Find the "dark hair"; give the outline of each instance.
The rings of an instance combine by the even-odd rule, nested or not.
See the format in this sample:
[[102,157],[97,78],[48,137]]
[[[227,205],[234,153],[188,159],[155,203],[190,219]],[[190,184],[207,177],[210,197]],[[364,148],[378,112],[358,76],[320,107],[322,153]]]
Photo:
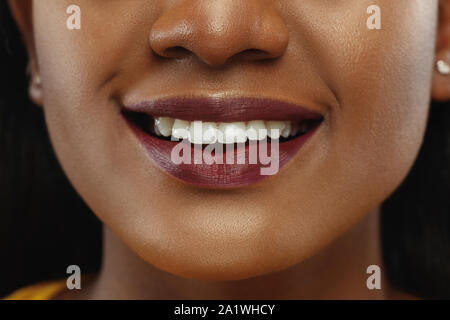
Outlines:
[[[28,98],[27,85],[28,81],[25,70],[27,57],[18,32],[8,10],[6,1],[0,1],[0,11],[1,39],[6,40],[0,51],[1,76],[4,84],[0,89],[0,249],[2,260],[0,267],[0,297],[21,286],[42,280],[57,279],[65,276],[66,267],[71,264],[79,264],[83,272],[94,272],[98,270],[101,262],[101,224],[76,193],[61,170],[50,143],[41,109],[32,105]],[[391,284],[402,290],[422,298],[450,298],[450,105],[433,103],[431,108],[428,127],[423,146],[416,162],[408,177],[392,196],[383,204],[381,218],[382,248],[386,272]]]

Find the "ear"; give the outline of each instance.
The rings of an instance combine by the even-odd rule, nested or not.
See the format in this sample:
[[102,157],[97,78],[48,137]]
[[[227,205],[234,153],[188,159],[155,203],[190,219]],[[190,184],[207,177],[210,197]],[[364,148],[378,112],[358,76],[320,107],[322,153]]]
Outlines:
[[42,90],[41,79],[37,62],[36,50],[35,46],[33,30],[32,11],[32,0],[8,0],[8,2],[12,15],[15,20],[20,32],[21,32],[22,38],[28,53],[28,58],[29,60],[27,70],[30,76],[29,93],[31,99],[37,106],[42,106],[43,100],[43,94]]
[[[450,71],[450,0],[439,0],[439,18],[436,43],[436,63],[439,61],[443,61],[444,69],[447,69],[447,65],[449,70],[442,70],[445,71]],[[450,74],[447,72],[440,73],[436,65],[435,71],[433,75],[432,92],[432,99],[439,101],[446,101],[450,100]]]

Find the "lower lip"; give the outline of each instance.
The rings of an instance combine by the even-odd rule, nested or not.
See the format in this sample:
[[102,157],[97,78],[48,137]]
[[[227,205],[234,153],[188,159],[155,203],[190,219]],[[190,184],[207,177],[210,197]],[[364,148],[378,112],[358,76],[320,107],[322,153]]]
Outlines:
[[[171,154],[174,147],[181,142],[163,140],[150,135],[144,131],[137,125],[125,118],[128,124],[136,136],[146,149],[150,158],[164,171],[176,178],[191,185],[203,187],[216,188],[225,188],[245,186],[251,185],[271,176],[261,174],[261,169],[270,167],[270,163],[261,164],[258,156],[257,164],[250,164],[249,157],[250,148],[256,148],[246,143],[244,147],[238,148],[234,147],[234,163],[230,164],[226,163],[226,147],[224,147],[223,156],[223,164],[207,164],[203,162],[199,164],[194,164],[194,148],[191,147],[191,164],[175,164],[171,158]],[[272,161],[278,161],[278,170],[282,168],[300,149],[313,135],[321,125],[319,124],[303,135],[286,142],[279,143],[279,153],[278,160],[274,159]],[[244,164],[236,164],[237,153],[245,152],[245,160]],[[269,142],[266,150],[271,151],[271,143]],[[268,151],[268,156],[270,159],[270,154]]]

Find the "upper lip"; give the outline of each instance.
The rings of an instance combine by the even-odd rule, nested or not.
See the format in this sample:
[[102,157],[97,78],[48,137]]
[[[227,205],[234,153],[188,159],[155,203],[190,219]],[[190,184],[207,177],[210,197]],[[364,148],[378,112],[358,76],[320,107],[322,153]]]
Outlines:
[[133,112],[144,113],[156,117],[167,117],[189,121],[230,122],[236,122],[256,120],[290,121],[315,120],[320,120],[323,118],[322,114],[299,105],[274,99],[247,97],[231,97],[227,98],[219,97],[171,97],[142,101],[134,104],[122,106],[126,111]]

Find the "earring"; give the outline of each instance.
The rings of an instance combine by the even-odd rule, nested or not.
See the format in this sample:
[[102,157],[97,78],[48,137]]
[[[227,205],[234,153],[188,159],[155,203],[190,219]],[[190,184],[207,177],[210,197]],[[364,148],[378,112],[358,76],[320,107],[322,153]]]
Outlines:
[[450,65],[446,62],[443,60],[438,60],[436,63],[436,67],[438,72],[442,75],[446,75],[444,76],[450,75]]
[[35,75],[33,75],[32,68],[31,69],[31,64],[28,64],[26,68],[26,75],[31,78],[34,83],[39,86],[41,85],[41,79],[39,74]]

